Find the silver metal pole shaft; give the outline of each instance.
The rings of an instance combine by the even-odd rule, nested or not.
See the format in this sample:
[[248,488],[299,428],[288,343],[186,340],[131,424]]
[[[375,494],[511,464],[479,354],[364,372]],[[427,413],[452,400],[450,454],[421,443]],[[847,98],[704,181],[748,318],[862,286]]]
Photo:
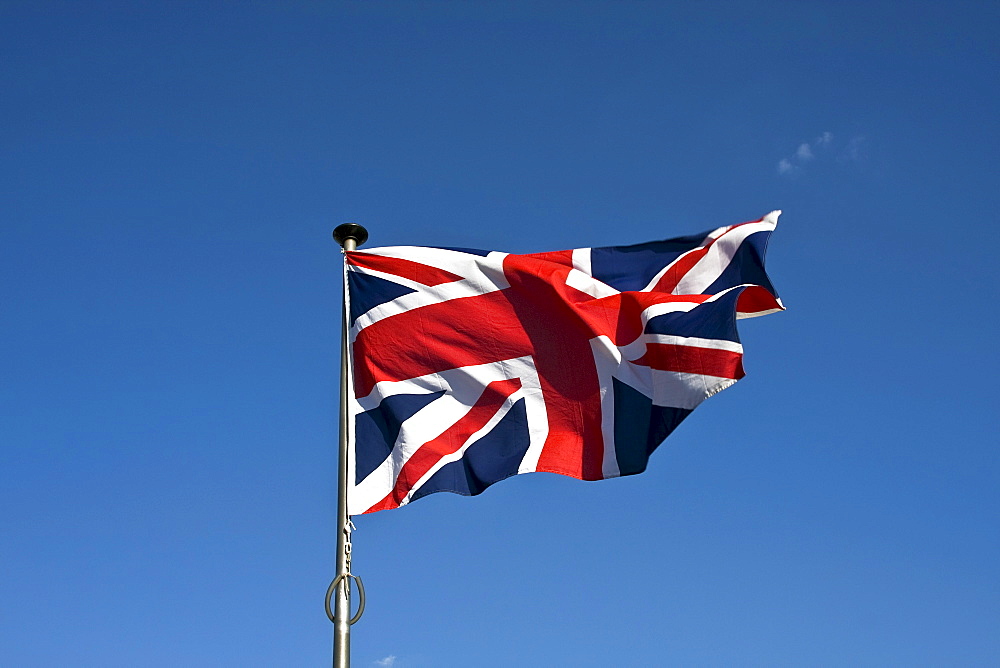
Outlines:
[[[347,285],[345,276],[342,312],[339,435],[337,535],[336,569],[339,580],[336,587],[334,611],[334,637],[333,668],[350,668],[350,602],[348,550],[348,505],[347,500],[348,478],[348,444],[349,343]],[[367,240],[368,234],[363,226],[352,224],[345,224],[337,227],[332,236],[348,253]]]

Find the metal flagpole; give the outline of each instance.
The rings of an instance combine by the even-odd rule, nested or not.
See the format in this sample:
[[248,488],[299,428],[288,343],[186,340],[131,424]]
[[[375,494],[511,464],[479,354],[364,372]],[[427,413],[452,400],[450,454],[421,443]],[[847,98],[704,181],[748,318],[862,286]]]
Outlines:
[[[350,573],[350,533],[353,528],[348,515],[347,495],[348,477],[348,406],[349,378],[348,361],[349,343],[347,275],[345,271],[343,291],[341,364],[340,381],[339,448],[338,469],[338,488],[336,576],[328,589],[326,597],[326,611],[334,626],[333,668],[350,668],[350,626],[359,619],[364,609],[364,590],[360,578]],[[333,237],[345,252],[353,251],[367,240],[368,234],[363,226],[355,224],[343,224],[334,229]],[[359,595],[359,610],[352,619],[350,613],[350,580],[357,582]],[[331,598],[335,594],[335,603],[331,612]]]

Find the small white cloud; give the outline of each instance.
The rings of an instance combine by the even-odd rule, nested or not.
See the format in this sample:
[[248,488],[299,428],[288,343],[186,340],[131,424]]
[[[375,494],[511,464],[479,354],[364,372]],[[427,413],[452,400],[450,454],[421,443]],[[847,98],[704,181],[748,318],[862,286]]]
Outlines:
[[[824,131],[813,142],[801,142],[793,155],[780,160],[777,166],[778,175],[792,175],[802,170],[805,164],[818,158],[829,150],[834,138],[832,132]],[[846,152],[838,159],[845,160],[855,160],[859,154],[859,147],[854,147],[854,140],[851,141]]]
[[851,139],[841,154],[839,159],[843,162],[850,162],[862,160],[865,155],[865,139],[861,136],[856,136]]
[[385,668],[390,668],[395,665],[397,657],[394,655],[390,655],[375,661],[375,665]]

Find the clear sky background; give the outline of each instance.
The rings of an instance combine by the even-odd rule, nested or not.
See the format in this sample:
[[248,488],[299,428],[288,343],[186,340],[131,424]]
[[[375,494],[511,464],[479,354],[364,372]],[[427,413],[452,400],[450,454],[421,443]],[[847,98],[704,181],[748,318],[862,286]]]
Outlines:
[[368,589],[368,610],[352,632],[354,666],[997,665],[1000,661],[1000,482],[996,316],[998,301],[998,3],[846,2],[625,3],[13,2],[0,2],[0,664],[7,666],[310,666],[330,663],[332,630],[323,611],[323,595],[333,573],[341,256],[329,233],[342,221],[365,224],[375,245],[428,244],[527,252],[646,241],[696,232],[784,210],[767,262],[788,312],[740,323],[749,377],[703,405],[660,447],[643,475],[591,484],[548,474],[518,476],[472,499],[442,494],[356,520],[354,567]]

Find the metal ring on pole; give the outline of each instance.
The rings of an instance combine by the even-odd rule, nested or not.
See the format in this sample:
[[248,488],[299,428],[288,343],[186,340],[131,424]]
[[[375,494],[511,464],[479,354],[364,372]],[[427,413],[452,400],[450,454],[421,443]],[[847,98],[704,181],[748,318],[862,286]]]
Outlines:
[[339,574],[331,583],[328,588],[325,599],[325,607],[326,613],[331,622],[335,622],[335,617],[331,607],[331,599],[338,585],[342,579],[352,578],[357,584],[359,597],[359,607],[355,615],[348,620],[348,625],[353,625],[360,619],[365,609],[365,593],[362,581],[360,577],[352,574]]

